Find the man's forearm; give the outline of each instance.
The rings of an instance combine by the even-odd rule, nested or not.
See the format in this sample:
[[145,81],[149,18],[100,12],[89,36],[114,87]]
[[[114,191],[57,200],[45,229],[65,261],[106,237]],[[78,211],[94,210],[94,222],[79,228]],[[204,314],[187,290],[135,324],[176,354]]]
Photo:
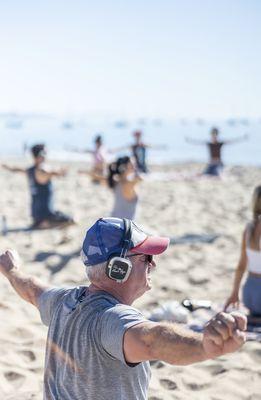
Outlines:
[[186,365],[206,360],[207,358],[202,345],[203,334],[193,332],[182,328],[175,324],[165,323],[161,323],[156,325],[150,330],[150,334],[148,336],[148,343],[153,359],[159,359],[171,364],[180,365]]
[[21,298],[30,303],[38,307],[38,298],[48,287],[40,282],[38,279],[29,276],[23,273],[18,270],[13,270],[4,275],[8,279],[12,286]]

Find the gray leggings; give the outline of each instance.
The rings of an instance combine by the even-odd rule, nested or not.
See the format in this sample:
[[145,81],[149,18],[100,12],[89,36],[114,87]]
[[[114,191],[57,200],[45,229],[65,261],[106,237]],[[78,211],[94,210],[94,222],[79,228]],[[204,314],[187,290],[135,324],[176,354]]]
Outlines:
[[261,277],[253,276],[249,275],[244,285],[243,290],[243,302],[246,307],[250,310],[251,314],[254,314],[261,315]]

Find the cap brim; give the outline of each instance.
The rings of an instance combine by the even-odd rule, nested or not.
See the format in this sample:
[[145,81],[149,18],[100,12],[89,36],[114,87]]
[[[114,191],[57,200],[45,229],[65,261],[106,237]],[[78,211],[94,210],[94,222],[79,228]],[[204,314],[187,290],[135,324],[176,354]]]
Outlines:
[[141,243],[135,247],[130,250],[130,252],[135,253],[139,253],[151,255],[157,255],[162,253],[166,250],[168,246],[170,241],[168,237],[149,236]]

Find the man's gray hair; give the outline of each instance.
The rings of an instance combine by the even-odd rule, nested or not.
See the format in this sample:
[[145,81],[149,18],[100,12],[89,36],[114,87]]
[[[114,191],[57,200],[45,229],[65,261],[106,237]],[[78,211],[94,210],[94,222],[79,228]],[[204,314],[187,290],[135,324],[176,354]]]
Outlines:
[[90,282],[95,281],[99,281],[104,280],[104,279],[106,275],[106,271],[105,273],[107,263],[105,262],[92,266],[86,266],[86,274]]

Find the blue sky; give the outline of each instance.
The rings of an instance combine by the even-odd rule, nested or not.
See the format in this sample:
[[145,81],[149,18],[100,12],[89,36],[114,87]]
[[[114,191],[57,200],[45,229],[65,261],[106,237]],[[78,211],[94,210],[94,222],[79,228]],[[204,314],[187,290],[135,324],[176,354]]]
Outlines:
[[40,112],[71,114],[110,115],[128,117],[136,116],[225,118],[231,116],[260,117],[261,69],[261,0],[221,0],[217,2],[213,0],[99,0],[49,1],[9,0],[0,2],[0,111]]

